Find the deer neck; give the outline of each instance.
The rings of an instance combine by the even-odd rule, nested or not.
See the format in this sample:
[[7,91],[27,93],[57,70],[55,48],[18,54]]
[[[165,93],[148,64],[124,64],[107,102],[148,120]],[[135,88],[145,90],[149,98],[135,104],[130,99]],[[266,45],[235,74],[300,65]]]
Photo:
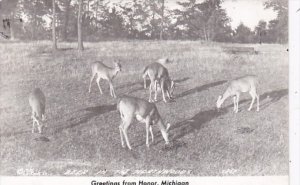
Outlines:
[[223,103],[227,98],[231,96],[231,95],[227,89],[222,96],[222,97],[220,100],[222,105]]
[[112,69],[111,73],[110,74],[112,80],[115,76],[116,76],[119,71],[117,68],[113,68],[115,69]]

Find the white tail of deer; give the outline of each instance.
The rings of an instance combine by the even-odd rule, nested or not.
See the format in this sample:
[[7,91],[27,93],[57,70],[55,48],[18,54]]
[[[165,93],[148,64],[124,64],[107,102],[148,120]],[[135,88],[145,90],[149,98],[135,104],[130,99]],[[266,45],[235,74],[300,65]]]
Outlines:
[[149,88],[149,102],[153,102],[152,95],[153,88],[155,88],[155,96],[154,101],[157,101],[157,94],[158,90],[157,86],[160,85],[160,87],[163,97],[164,102],[167,102],[165,96],[165,91],[170,99],[173,99],[173,92],[175,88],[175,84],[174,81],[171,80],[167,69],[161,64],[157,62],[154,62],[145,67],[144,72],[143,70],[144,88],[146,88],[146,77],[149,76],[151,82]]
[[42,132],[42,128],[41,121],[45,121],[45,111],[46,101],[44,93],[38,88],[35,88],[33,92],[29,94],[29,104],[32,110],[32,114],[31,119],[32,117],[33,121],[32,133],[34,133],[35,129],[35,124],[37,124],[37,127],[40,134]]
[[123,96],[119,101],[117,106],[121,116],[121,123],[119,127],[121,139],[121,143],[123,147],[125,147],[124,138],[128,148],[131,150],[132,149],[128,139],[127,131],[129,127],[133,121],[135,119],[146,124],[146,146],[149,147],[149,131],[150,131],[152,142],[154,141],[154,137],[152,129],[152,125],[158,125],[159,128],[164,139],[166,144],[169,144],[168,131],[170,127],[170,124],[165,125],[154,103],[150,103],[142,99],[134,97],[127,96]]
[[249,112],[252,108],[252,107],[256,97],[257,101],[257,111],[259,111],[259,96],[257,93],[257,87],[258,81],[256,76],[252,75],[248,75],[231,81],[228,87],[224,93],[224,94],[219,96],[216,104],[218,109],[220,108],[223,103],[227,98],[232,96],[233,97],[234,107],[234,112],[237,113],[238,111],[238,106],[240,94],[241,92],[246,93],[244,92],[249,92],[249,93],[252,98],[252,100],[249,108],[248,109]]
[[89,94],[91,91],[91,84],[95,76],[97,75],[96,83],[97,83],[100,93],[103,94],[102,90],[100,86],[100,80],[103,79],[107,80],[109,83],[110,89],[110,93],[112,97],[116,98],[116,96],[112,82],[112,81],[118,73],[119,72],[122,70],[121,67],[120,63],[116,62],[114,62],[114,68],[109,67],[104,64],[101,62],[94,62],[92,65],[92,75],[89,86]]

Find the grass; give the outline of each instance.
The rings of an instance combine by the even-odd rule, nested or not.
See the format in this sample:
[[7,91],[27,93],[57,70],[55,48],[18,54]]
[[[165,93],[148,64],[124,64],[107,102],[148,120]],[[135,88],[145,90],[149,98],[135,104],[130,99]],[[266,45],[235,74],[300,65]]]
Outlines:
[[[190,175],[194,176],[217,175],[288,175],[288,54],[284,45],[246,45],[257,50],[257,55],[223,53],[222,46],[241,46],[237,44],[205,43],[197,41],[146,41],[85,43],[85,51],[81,55],[77,53],[76,43],[60,43],[60,51],[51,53],[51,43],[45,41],[28,43],[0,43],[0,148],[0,175],[102,175],[106,176],[117,175]],[[143,89],[141,74],[144,66],[161,57],[169,57],[174,61],[167,66],[172,78],[179,83],[175,93],[176,101],[171,103],[158,102],[157,106],[163,119],[171,123],[170,137],[172,141],[169,146],[165,146],[158,128],[154,127],[155,141],[148,150],[145,144],[145,125],[135,122],[129,130],[129,138],[133,151],[121,147],[119,132],[120,117],[116,109],[116,100],[110,97],[107,82],[101,81],[104,96],[100,94],[94,81],[92,85],[92,94],[87,93],[91,74],[90,63],[98,59],[111,66],[113,60],[120,60],[124,70],[113,80],[117,95],[126,94],[147,99],[148,91]],[[261,82],[258,88],[261,101],[261,112],[247,111],[250,101],[249,94],[242,94],[239,114],[233,113],[232,99],[225,101],[222,112],[216,112],[215,105],[218,96],[226,89],[226,81],[246,74],[256,74]],[[34,87],[41,87],[47,98],[46,112],[48,127],[42,135],[31,133],[32,123],[30,117],[31,112],[28,102],[28,96]]]

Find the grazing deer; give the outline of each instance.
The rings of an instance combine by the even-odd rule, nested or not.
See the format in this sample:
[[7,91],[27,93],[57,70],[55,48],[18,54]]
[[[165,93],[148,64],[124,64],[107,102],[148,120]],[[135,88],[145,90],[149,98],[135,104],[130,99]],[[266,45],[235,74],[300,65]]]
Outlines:
[[110,89],[110,93],[112,97],[116,98],[116,96],[113,85],[112,86],[112,81],[117,74],[121,71],[121,67],[120,63],[116,62],[114,62],[115,67],[113,68],[107,66],[101,62],[94,62],[92,65],[92,75],[89,86],[89,94],[91,91],[91,84],[96,74],[97,74],[97,77],[96,82],[100,91],[101,94],[103,94],[102,90],[100,86],[100,80],[103,79],[107,80],[109,83]]
[[[171,63],[171,60],[167,58],[159,58],[161,59],[156,59],[158,60],[154,63],[158,63],[164,66],[165,65]],[[146,90],[146,80],[144,77],[144,87]]]
[[149,131],[150,131],[152,142],[154,141],[154,137],[152,129],[152,125],[157,124],[161,132],[166,144],[169,144],[168,133],[169,127],[170,129],[170,124],[165,125],[159,113],[155,104],[154,103],[150,103],[142,99],[134,97],[126,96],[124,96],[120,98],[117,106],[120,113],[121,119],[121,123],[119,127],[121,139],[121,143],[124,148],[125,146],[124,141],[123,137],[124,137],[127,145],[130,150],[132,149],[129,142],[128,138],[127,131],[134,118],[136,118],[138,121],[143,122],[146,124],[146,146],[149,147]]
[[29,105],[30,105],[32,110],[32,114],[31,119],[32,117],[33,121],[32,133],[34,133],[35,129],[35,123],[37,124],[39,133],[43,132],[42,131],[41,119],[43,121],[45,121],[45,109],[46,101],[44,93],[38,88],[35,88],[33,92],[29,94]]
[[153,102],[152,97],[153,86],[155,89],[155,101],[157,101],[157,94],[158,90],[157,85],[160,85],[160,89],[161,89],[163,97],[163,101],[166,102],[165,93],[166,92],[169,98],[169,99],[173,99],[173,93],[175,86],[175,82],[170,79],[168,71],[163,65],[157,62],[154,62],[145,67],[144,72],[143,70],[144,88],[146,88],[146,77],[149,76],[151,82],[149,87],[149,91],[150,95],[149,96],[149,102]]
[[257,101],[257,111],[259,111],[259,95],[257,94],[257,90],[256,90],[258,82],[257,77],[253,75],[249,75],[231,81],[228,87],[224,93],[224,94],[219,96],[216,104],[218,109],[220,108],[222,104],[228,97],[233,96],[234,108],[234,112],[237,113],[238,111],[238,106],[240,94],[242,92],[249,92],[250,96],[251,94],[252,100],[250,106],[248,109],[249,112],[252,108],[252,107],[256,97]]

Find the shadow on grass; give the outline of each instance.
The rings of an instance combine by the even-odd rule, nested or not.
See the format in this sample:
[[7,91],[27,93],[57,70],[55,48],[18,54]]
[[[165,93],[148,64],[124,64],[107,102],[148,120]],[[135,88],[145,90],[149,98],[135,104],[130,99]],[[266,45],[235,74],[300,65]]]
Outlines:
[[28,131],[20,131],[14,132],[2,133],[0,134],[0,138],[3,137],[10,137],[24,134],[29,133],[31,133],[31,130],[26,130]]
[[200,86],[194,88],[181,93],[182,94],[179,94],[175,97],[178,98],[182,97],[192,94],[206,90],[210,89],[209,88],[217,86],[226,83],[224,82],[228,82],[224,80],[220,81],[219,81],[207,84]]
[[173,81],[176,83],[180,83],[179,84],[186,81],[190,79],[189,77],[185,77],[181,79],[177,79]]
[[285,96],[289,95],[288,94],[288,89],[280,89],[282,90],[278,90],[264,93],[265,94],[260,95],[260,99],[261,101],[268,100],[265,103],[261,104],[260,109],[261,107],[261,111],[262,110],[266,108],[271,105],[271,104],[276,102],[278,101]]
[[228,112],[227,107],[219,111],[217,109],[213,109],[199,112],[191,118],[175,124],[171,129],[170,132],[173,140],[177,141],[176,140],[181,138],[190,133],[195,132],[203,127],[212,120],[218,117],[227,113]]
[[72,48],[68,47],[70,48],[59,48],[56,50],[61,51],[66,51],[75,49],[76,48]]
[[118,89],[120,89],[127,88],[140,84],[138,85],[143,86],[143,82],[132,82],[124,84],[123,84],[115,88]]
[[36,141],[48,142],[51,140],[47,137],[45,136],[41,136],[34,139]]
[[[204,127],[212,120],[222,115],[224,115],[230,111],[233,106],[233,104],[232,104],[223,108],[219,111],[216,110],[218,109],[213,109],[199,112],[191,118],[175,124],[170,130],[170,135],[173,141],[175,141],[181,138],[190,133],[195,132],[200,129]],[[260,106],[264,109],[274,103],[278,101],[283,97],[288,95],[288,89],[280,89],[282,90],[277,90],[265,93],[260,96],[260,100],[262,101],[266,101],[265,103]],[[236,132],[242,134],[250,133],[254,130],[250,128],[241,128],[241,129]],[[245,100],[240,101],[240,104],[251,100],[249,99]]]
[[116,110],[116,104],[112,104],[114,105],[104,105],[92,107],[89,107],[84,109],[78,110],[81,111],[88,112],[81,116],[78,116],[78,114],[75,115],[79,117],[73,117],[67,120],[67,122],[71,122],[72,123],[59,127],[55,128],[55,133],[61,132],[62,130],[72,128],[88,122],[91,119],[96,116],[110,112]]

